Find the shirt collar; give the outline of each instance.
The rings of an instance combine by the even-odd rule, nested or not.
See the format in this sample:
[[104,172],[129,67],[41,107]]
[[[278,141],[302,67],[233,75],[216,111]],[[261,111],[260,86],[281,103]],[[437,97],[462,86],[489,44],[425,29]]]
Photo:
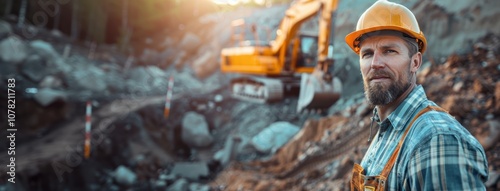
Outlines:
[[386,120],[385,120],[381,122],[383,123],[387,123],[386,121],[387,119],[396,131],[402,130],[409,121],[412,118],[416,111],[422,103],[426,101],[427,99],[425,92],[422,86],[418,84],[411,92],[395,110],[389,114],[389,115]]

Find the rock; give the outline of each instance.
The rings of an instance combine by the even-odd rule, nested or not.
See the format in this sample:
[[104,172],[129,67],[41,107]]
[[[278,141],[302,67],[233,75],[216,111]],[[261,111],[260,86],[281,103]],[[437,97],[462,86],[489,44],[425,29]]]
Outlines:
[[167,174],[169,175],[165,174],[161,174],[158,178],[159,180],[172,181],[176,179],[176,176],[173,174]]
[[213,138],[209,131],[208,124],[204,116],[194,112],[187,112],[182,121],[182,133],[181,137],[184,143],[185,143],[191,147],[207,147],[213,142]]
[[454,92],[460,92],[462,89],[464,85],[464,82],[462,81],[460,81],[456,83],[453,87]]
[[194,53],[201,44],[202,43],[200,38],[196,35],[192,33],[188,32],[189,33],[185,34],[181,42],[180,43],[180,48],[189,53]]
[[99,68],[92,65],[89,65],[85,67],[83,66],[79,66],[72,71],[65,75],[73,80],[70,82],[67,84],[74,85],[79,89],[82,88],[85,90],[88,90],[101,93],[105,91],[107,88],[106,80],[105,79],[107,75],[103,70]]
[[216,56],[217,55],[210,51],[208,51],[194,61],[192,65],[192,68],[196,76],[200,79],[206,78],[207,77],[211,75],[217,70],[218,66],[218,65]]
[[167,81],[168,77],[165,72],[156,66],[148,66],[146,67],[137,67],[130,70],[128,74],[129,78],[127,82],[127,87],[129,87],[130,91],[144,94],[149,93],[150,94],[154,92],[166,92],[167,88]]
[[165,187],[167,183],[166,182],[165,180],[156,180],[155,183],[155,187],[157,188],[161,188]]
[[210,187],[207,185],[205,185],[197,183],[191,183],[189,186],[189,191],[210,191]]
[[477,78],[476,78],[473,83],[473,89],[477,94],[486,93],[487,93],[487,88],[485,86],[484,82],[481,80]]
[[22,40],[16,36],[13,35],[5,39],[0,42],[0,59],[1,59],[6,62],[18,63],[25,60],[28,55],[28,51],[26,46]]
[[182,179],[179,179],[166,189],[168,190],[166,191],[187,191],[188,189],[188,183],[186,179],[180,178]]
[[119,183],[126,185],[131,185],[135,183],[137,179],[137,175],[128,168],[122,165],[121,165],[114,171],[113,175],[114,179]]
[[116,92],[123,92],[127,89],[126,84],[126,82],[120,72],[116,71],[108,71],[110,72],[106,72],[105,80],[105,84],[107,84],[107,88],[111,93]]
[[215,94],[214,101],[217,103],[222,102],[224,99],[222,95],[218,94],[216,96]]
[[[62,57],[56,56],[57,57],[51,56],[51,58],[45,58],[48,67],[53,68],[53,69],[63,73],[66,75],[71,75],[70,73],[78,71],[85,70],[87,66],[88,67],[94,67],[94,66],[90,64],[85,60],[82,60],[85,58],[78,59],[78,61],[77,61],[70,59],[62,59]],[[45,56],[50,56],[50,54],[46,54]],[[72,64],[67,64],[70,63]]]
[[47,58],[54,59],[59,59],[60,57],[59,53],[55,50],[51,44],[42,40],[35,40],[31,42],[30,43],[30,47],[31,47],[42,55]]
[[66,93],[62,91],[50,89],[51,88],[42,88],[41,90],[40,88],[34,96],[34,99],[44,107],[49,105],[59,100],[64,101],[66,101],[67,97]]
[[21,65],[20,72],[24,75],[29,79],[35,82],[40,82],[48,73],[46,69],[47,67],[44,61],[40,56],[29,56]]
[[267,153],[271,152],[273,153],[282,146],[289,141],[289,139],[293,137],[300,129],[300,128],[288,122],[275,122],[255,136],[251,140],[253,146],[259,151],[263,153]]
[[206,163],[202,162],[178,162],[176,163],[175,163],[172,169],[171,173],[176,175],[180,177],[186,178],[190,180],[195,180],[193,181],[199,180],[200,177],[207,177],[209,174],[209,169]]
[[63,84],[62,80],[59,78],[55,77],[51,75],[47,76],[46,76],[41,80],[40,85],[39,83],[40,88],[58,88],[62,86]]
[[190,74],[186,72],[181,72],[183,73],[176,73],[175,76],[175,81],[174,88],[177,89],[185,89],[183,90],[190,89],[198,89],[207,88],[202,83]]
[[224,148],[215,153],[213,159],[219,161],[222,166],[224,166],[228,164],[229,162],[233,160],[238,153],[239,144],[241,143],[241,138],[239,137],[229,136],[226,140],[225,145],[224,143]]

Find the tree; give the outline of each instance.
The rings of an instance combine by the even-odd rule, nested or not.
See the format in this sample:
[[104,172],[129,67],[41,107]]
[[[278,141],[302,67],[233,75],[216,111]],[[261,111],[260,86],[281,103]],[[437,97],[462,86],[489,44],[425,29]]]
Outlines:
[[19,13],[18,22],[18,27],[20,27],[24,25],[24,23],[26,16],[28,1],[29,0],[21,0],[21,4]]

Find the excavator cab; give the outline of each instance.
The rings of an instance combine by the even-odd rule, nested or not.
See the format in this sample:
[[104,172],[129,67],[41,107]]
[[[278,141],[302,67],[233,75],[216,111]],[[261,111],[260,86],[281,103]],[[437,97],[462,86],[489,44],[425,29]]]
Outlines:
[[[297,113],[306,110],[318,110],[320,111],[328,109],[332,105],[340,98],[342,87],[340,80],[332,75],[333,71],[331,71],[333,67],[334,61],[329,57],[321,63],[319,63],[318,48],[318,36],[306,34],[302,34],[299,36],[300,40],[300,47],[296,66],[297,70],[309,70],[312,72],[305,72],[301,74],[299,99],[297,105]],[[328,48],[332,49],[334,45],[329,45]]]
[[309,68],[313,68],[316,66],[317,62],[317,57],[318,51],[317,53],[318,45],[318,37],[316,36],[302,34],[299,36],[300,40],[300,46],[298,51],[297,65],[296,63],[297,68],[301,68],[305,67]]

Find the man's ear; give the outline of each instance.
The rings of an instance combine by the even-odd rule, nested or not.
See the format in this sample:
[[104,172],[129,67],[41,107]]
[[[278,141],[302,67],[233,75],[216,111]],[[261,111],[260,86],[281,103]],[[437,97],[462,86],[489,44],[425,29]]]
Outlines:
[[422,63],[422,53],[420,52],[418,52],[412,56],[411,59],[411,72],[417,72],[420,67],[421,67]]

